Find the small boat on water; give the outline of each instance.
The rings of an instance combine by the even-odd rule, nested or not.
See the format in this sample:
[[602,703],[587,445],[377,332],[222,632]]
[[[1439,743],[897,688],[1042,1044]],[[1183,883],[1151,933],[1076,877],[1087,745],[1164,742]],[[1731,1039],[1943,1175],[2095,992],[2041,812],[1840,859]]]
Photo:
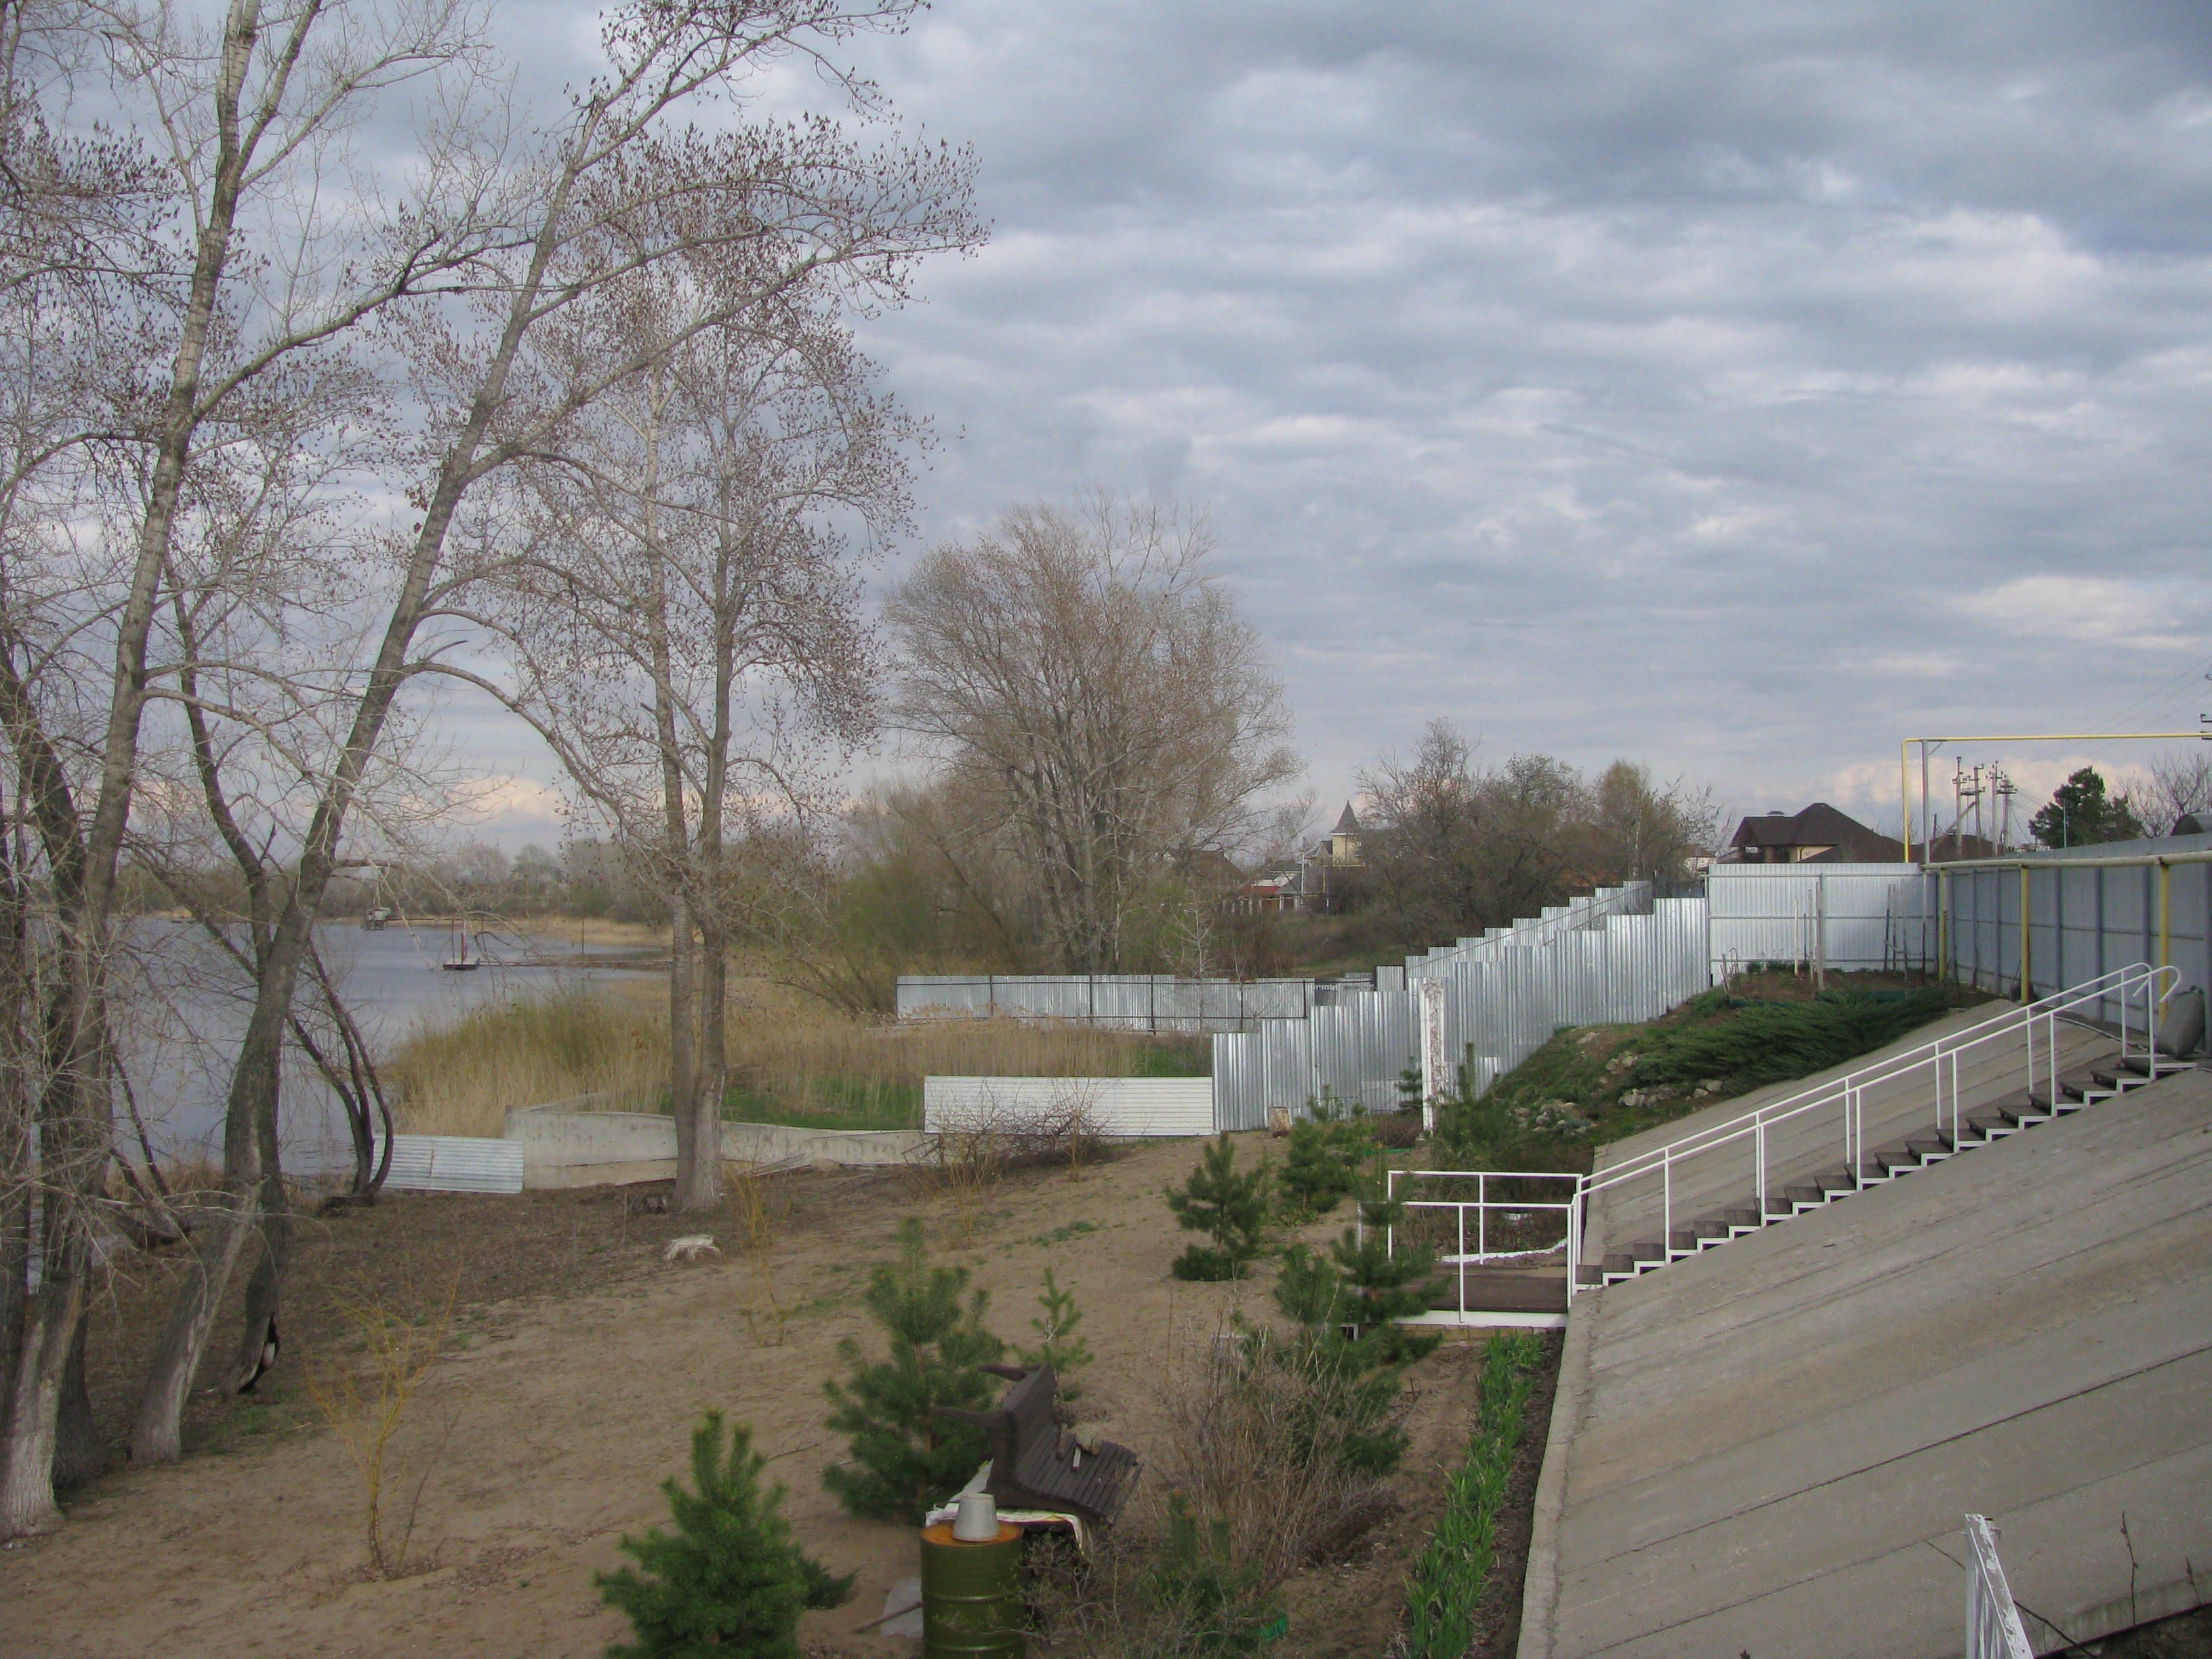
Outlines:
[[481,959],[473,948],[472,937],[464,923],[456,923],[453,932],[452,947],[441,965],[442,969],[451,971],[466,971],[477,969],[481,964]]

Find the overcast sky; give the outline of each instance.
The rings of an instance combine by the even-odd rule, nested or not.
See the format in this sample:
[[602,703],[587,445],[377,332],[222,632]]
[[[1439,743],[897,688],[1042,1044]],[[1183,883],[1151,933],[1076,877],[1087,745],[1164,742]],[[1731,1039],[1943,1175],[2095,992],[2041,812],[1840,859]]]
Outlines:
[[[1956,4],[1914,0],[1399,1],[1390,6],[1153,0],[943,0],[906,35],[860,53],[908,125],[975,146],[990,246],[924,271],[925,303],[862,330],[891,390],[941,426],[916,545],[959,535],[1007,503],[1066,498],[1086,486],[1174,494],[1212,511],[1227,578],[1277,657],[1315,788],[1332,814],[1361,764],[1443,715],[1480,738],[1486,757],[1541,750],[1589,766],[1626,755],[1753,811],[1825,799],[1894,828],[1897,740],[1917,733],[2190,729],[2212,705],[2212,9],[2198,0]],[[465,741],[489,770],[522,774],[487,834],[544,840],[544,759],[462,707]],[[589,12],[509,3],[500,26],[539,79],[583,68]],[[2122,762],[2143,746],[1998,745],[2037,793],[2082,759]]]

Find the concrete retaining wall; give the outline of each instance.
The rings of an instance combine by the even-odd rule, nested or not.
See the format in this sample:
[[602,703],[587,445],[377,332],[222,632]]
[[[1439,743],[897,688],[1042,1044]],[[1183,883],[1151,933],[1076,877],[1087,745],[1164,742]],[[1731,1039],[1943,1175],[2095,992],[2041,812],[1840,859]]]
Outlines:
[[[561,1103],[510,1110],[506,1120],[506,1138],[522,1145],[524,1186],[532,1188],[619,1184],[672,1179],[675,1171],[676,1135],[674,1119],[660,1114],[562,1109]],[[913,1131],[827,1131],[776,1125],[726,1122],[721,1127],[724,1162],[783,1167],[823,1160],[852,1167],[899,1164],[926,1143],[927,1136]]]

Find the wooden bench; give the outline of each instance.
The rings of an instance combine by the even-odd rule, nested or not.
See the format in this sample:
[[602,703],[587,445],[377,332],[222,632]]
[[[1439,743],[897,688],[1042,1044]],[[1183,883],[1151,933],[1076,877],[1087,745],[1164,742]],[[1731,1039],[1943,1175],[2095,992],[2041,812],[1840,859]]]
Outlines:
[[1054,1510],[1075,1514],[1095,1524],[1111,1524],[1133,1492],[1140,1465],[1136,1454],[1124,1446],[1103,1441],[1089,1449],[1058,1420],[1058,1382],[1049,1364],[1031,1369],[994,1364],[983,1369],[1014,1382],[995,1408],[983,1412],[939,1407],[936,1413],[983,1429],[991,1448],[991,1472],[983,1487],[1005,1509]]

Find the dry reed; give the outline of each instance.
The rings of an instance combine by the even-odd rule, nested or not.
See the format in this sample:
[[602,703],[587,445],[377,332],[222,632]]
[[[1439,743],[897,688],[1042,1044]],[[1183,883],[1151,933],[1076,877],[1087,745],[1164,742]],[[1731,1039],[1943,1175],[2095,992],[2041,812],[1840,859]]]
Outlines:
[[[819,1117],[877,1127],[919,1127],[921,1082],[927,1076],[1122,1077],[1157,1069],[1165,1042],[1073,1024],[989,1018],[899,1025],[858,1019],[810,1004],[732,1005],[726,1044],[737,1117],[758,1110],[784,1122]],[[472,1010],[448,1025],[420,1027],[398,1046],[387,1066],[400,1086],[402,1127],[414,1133],[498,1136],[508,1109],[606,1091],[629,1109],[654,1109],[668,1070],[665,1015],[646,1006],[642,996],[660,988],[643,984],[504,998]],[[1202,1073],[1202,1056],[1188,1044],[1181,1062]]]
[[778,1208],[769,1177],[757,1165],[747,1164],[726,1170],[728,1206],[736,1226],[736,1244],[744,1260],[747,1286],[740,1310],[750,1333],[759,1346],[779,1346],[783,1340],[790,1310],[783,1305],[775,1286],[773,1255],[779,1219]]
[[643,1110],[666,1082],[668,1045],[665,1020],[629,999],[581,989],[505,997],[476,1006],[447,1025],[420,1024],[388,1060],[386,1073],[398,1085],[400,1127],[412,1133],[499,1137],[509,1109],[608,1091],[640,1098]]

